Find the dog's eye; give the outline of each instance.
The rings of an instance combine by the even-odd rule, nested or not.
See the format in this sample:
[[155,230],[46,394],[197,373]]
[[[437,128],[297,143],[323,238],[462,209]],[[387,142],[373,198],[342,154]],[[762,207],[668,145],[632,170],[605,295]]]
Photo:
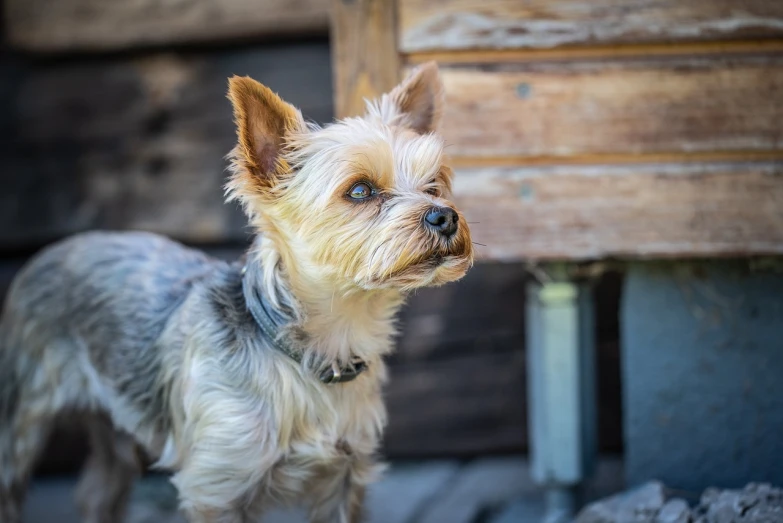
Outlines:
[[371,185],[365,182],[361,182],[356,184],[352,187],[348,193],[348,195],[351,199],[358,200],[363,200],[370,197],[374,194],[374,190]]
[[441,193],[440,189],[436,184],[435,186],[435,182],[431,182],[425,192],[427,194],[438,197]]

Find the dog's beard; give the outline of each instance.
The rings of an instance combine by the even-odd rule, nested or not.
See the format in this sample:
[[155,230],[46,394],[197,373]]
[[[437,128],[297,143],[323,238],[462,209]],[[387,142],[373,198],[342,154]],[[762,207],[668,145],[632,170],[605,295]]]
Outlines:
[[357,281],[366,288],[398,288],[402,290],[408,290],[421,287],[440,285],[460,279],[472,265],[473,254],[469,231],[461,219],[460,228],[450,239],[425,229],[418,223],[415,228],[402,227],[394,235],[381,240],[371,247],[366,266],[368,270],[359,272]]

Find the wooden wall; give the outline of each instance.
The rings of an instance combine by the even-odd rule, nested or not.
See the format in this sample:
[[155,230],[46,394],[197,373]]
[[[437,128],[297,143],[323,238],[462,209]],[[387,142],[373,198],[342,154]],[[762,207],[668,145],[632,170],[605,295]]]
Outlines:
[[475,239],[488,246],[477,251],[484,259],[527,260],[532,262],[593,260],[603,258],[679,258],[783,254],[783,141],[783,3],[763,0],[392,0],[333,1],[337,110],[342,117],[357,112],[361,98],[385,90],[412,67],[432,59],[439,63],[447,94],[442,129],[456,173],[455,198],[472,222]]
[[[238,257],[249,237],[239,209],[222,203],[225,158],[235,139],[229,104],[225,98],[226,78],[232,74],[249,75],[264,82],[303,110],[306,117],[325,124],[333,118],[332,69],[326,31],[326,1],[299,1],[295,14],[280,1],[263,2],[277,18],[271,18],[257,9],[260,2],[224,0],[216,13],[206,9],[207,1],[179,2],[60,0],[54,4],[36,0],[5,0],[6,37],[0,52],[0,297],[19,266],[42,245],[72,233],[95,228],[153,230],[206,249],[219,257]],[[472,454],[517,451],[526,449],[524,357],[524,286],[529,276],[521,264],[484,262],[458,284],[417,293],[402,314],[399,348],[390,361],[392,378],[387,394],[390,419],[385,451],[392,457]],[[607,376],[602,382],[602,439],[605,450],[620,448],[619,371],[614,320],[619,282],[614,276],[601,283],[602,367]],[[84,451],[79,433],[60,432],[46,460],[50,469],[72,468]]]

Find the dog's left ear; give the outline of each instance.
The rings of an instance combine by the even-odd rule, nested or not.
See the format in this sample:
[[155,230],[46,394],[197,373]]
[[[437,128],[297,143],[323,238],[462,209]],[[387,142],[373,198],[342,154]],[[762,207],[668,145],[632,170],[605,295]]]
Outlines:
[[440,120],[444,103],[444,90],[436,62],[432,61],[424,64],[413,70],[405,80],[391,91],[387,95],[395,107],[402,124],[421,134],[425,134],[437,130]]
[[234,162],[252,178],[247,180],[253,188],[261,190],[272,186],[280,176],[286,174],[289,169],[282,155],[289,137],[306,129],[306,125],[300,111],[284,101],[269,88],[248,77],[236,77],[229,78],[229,89],[228,96],[232,104],[237,127],[238,143],[234,155]]

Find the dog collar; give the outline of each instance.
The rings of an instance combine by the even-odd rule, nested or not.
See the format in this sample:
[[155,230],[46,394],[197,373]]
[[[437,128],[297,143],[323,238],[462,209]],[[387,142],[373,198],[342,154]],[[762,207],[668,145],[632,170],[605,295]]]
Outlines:
[[[270,307],[263,295],[254,288],[248,290],[244,276],[248,267],[244,266],[241,271],[244,293],[251,292],[258,306],[251,306],[245,299],[247,308],[261,330],[266,336],[273,347],[301,365],[303,360],[303,352],[294,347],[280,336],[280,329],[271,312]],[[325,384],[343,383],[352,381],[368,368],[367,363],[356,357],[348,365],[341,367],[334,362],[325,368],[315,370],[318,380]]]

